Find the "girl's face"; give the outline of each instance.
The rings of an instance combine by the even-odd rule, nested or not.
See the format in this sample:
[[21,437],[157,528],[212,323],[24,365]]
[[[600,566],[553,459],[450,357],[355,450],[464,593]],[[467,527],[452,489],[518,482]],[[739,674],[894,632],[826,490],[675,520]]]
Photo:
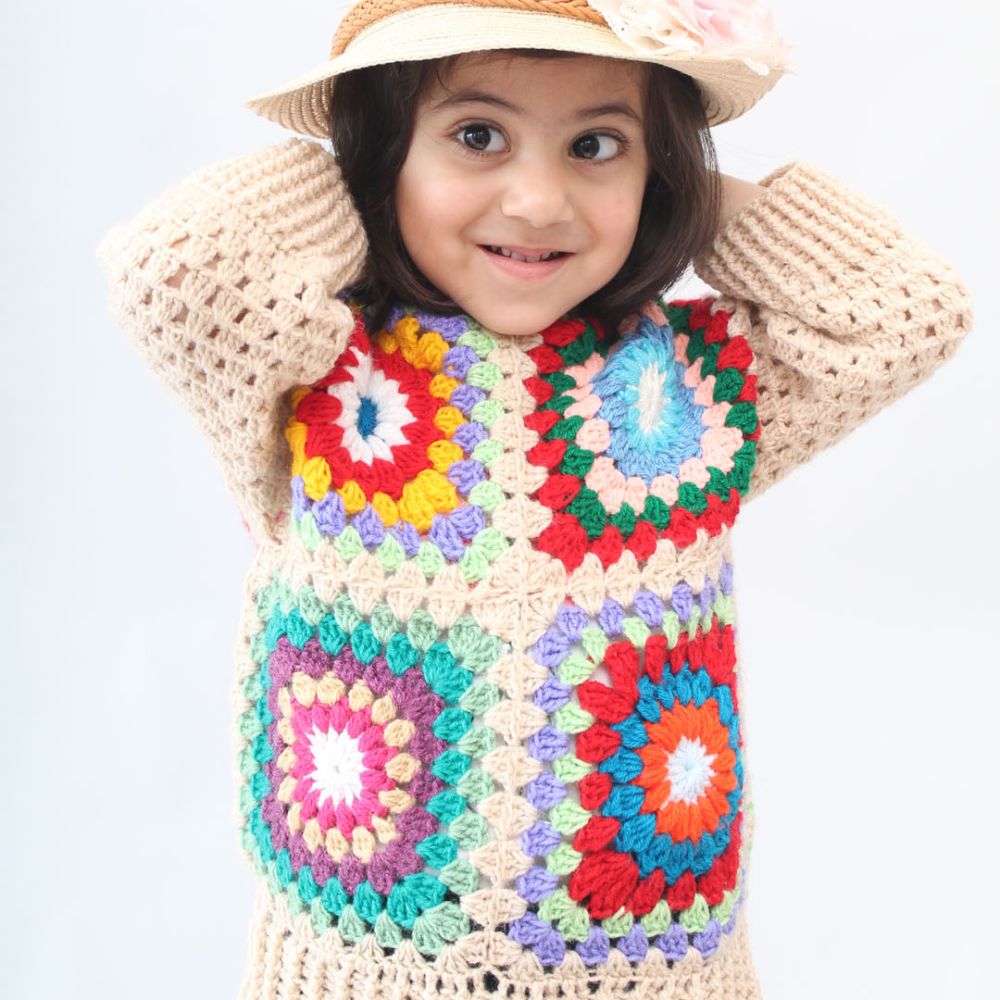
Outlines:
[[550,325],[611,280],[625,263],[635,238],[648,171],[643,128],[645,70],[641,65],[585,55],[551,59],[499,53],[461,55],[442,82],[434,79],[418,102],[412,141],[396,187],[397,216],[404,245],[418,268],[436,287],[488,329],[508,335],[532,334]]

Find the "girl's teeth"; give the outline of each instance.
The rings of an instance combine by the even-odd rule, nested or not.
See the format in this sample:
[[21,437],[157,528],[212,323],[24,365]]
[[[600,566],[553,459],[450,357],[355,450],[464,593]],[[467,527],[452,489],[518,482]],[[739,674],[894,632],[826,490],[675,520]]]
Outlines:
[[527,256],[503,247],[493,246],[489,247],[491,251],[508,258],[523,262],[534,263],[551,259],[559,255],[560,251],[552,251],[536,256]]

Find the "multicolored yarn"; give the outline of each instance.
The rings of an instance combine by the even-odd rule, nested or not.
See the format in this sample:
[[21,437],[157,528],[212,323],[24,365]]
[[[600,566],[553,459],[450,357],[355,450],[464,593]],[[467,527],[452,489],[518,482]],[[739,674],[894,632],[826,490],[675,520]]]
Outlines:
[[522,837],[523,850],[536,862],[517,882],[518,892],[530,904],[528,913],[509,927],[511,938],[531,948],[544,966],[560,965],[572,947],[588,966],[606,962],[613,947],[634,963],[656,947],[672,960],[683,958],[690,946],[706,956],[717,950],[721,934],[731,932],[739,896],[743,771],[735,672],[736,659],[731,607],[732,569],[725,561],[715,582],[707,578],[697,596],[686,582],[677,584],[667,602],[648,589],[634,595],[631,612],[609,597],[595,617],[569,601],[559,609],[554,625],[531,647],[534,660],[550,672],[533,697],[550,721],[530,740],[530,754],[545,767],[524,793],[542,816]]
[[574,570],[588,551],[596,553],[606,568],[628,549],[640,560],[650,558],[659,537],[669,538],[679,549],[693,543],[700,528],[713,536],[732,525],[750,481],[759,431],[756,409],[756,377],[747,372],[753,355],[745,338],[728,334],[729,314],[722,310],[711,313],[710,300],[650,305],[614,346],[601,328],[578,320],[557,324],[543,333],[543,343],[530,352],[539,373],[525,381],[539,408],[525,420],[542,438],[527,457],[550,472],[536,497],[555,514],[536,544]]
[[285,433],[293,453],[292,508],[296,529],[311,551],[325,538],[332,539],[340,556],[349,561],[365,550],[375,552],[386,571],[396,570],[406,559],[414,559],[428,578],[449,563],[458,563],[467,582],[481,579],[492,561],[507,547],[507,538],[487,521],[504,496],[488,476],[489,465],[504,451],[502,443],[489,435],[491,426],[505,412],[502,402],[489,394],[501,379],[497,366],[486,359],[496,341],[469,317],[431,317],[394,311],[385,330],[369,339],[361,316],[345,350],[327,377],[292,394],[293,412]]
[[465,856],[487,840],[487,822],[473,807],[493,791],[493,781],[477,764],[495,746],[495,732],[476,721],[502,699],[499,690],[483,676],[501,654],[502,644],[465,616],[443,634],[429,614],[419,609],[403,625],[383,603],[363,616],[343,593],[326,605],[309,585],[295,593],[277,577],[256,599],[260,628],[250,649],[258,670],[244,682],[242,692],[250,706],[241,719],[241,733],[248,744],[239,761],[245,779],[240,804],[246,819],[244,845],[276,895],[284,895],[293,913],[307,910],[317,934],[335,925],[344,941],[355,942],[371,932],[383,948],[395,948],[407,937],[422,954],[437,955],[445,944],[469,933],[470,922],[457,901],[479,887],[480,875]]
[[[487,835],[475,805],[492,791],[491,778],[474,762],[497,747],[497,735],[482,717],[502,696],[481,674],[503,648],[468,616],[443,634],[422,608],[401,624],[386,603],[362,614],[343,593],[326,606],[308,586],[294,596],[278,576],[258,597],[259,630],[251,646],[259,672],[247,682],[244,812],[247,846],[275,892],[288,896],[292,913],[307,908],[317,933],[333,925],[348,943],[371,933],[384,949],[410,938],[428,956],[474,930],[460,900],[481,883],[471,855]],[[570,948],[589,966],[606,963],[612,950],[637,963],[654,947],[674,962],[693,949],[707,957],[733,927],[739,890],[743,776],[730,605],[731,567],[726,562],[697,594],[682,580],[666,595],[641,589],[626,608],[609,597],[595,617],[567,600],[530,653],[547,675],[533,698],[548,720],[529,740],[528,752],[542,770],[522,791],[537,818],[519,838],[527,864],[515,882],[525,910],[507,925],[510,940],[531,949],[544,966],[560,966]],[[553,514],[534,544],[573,571],[590,550],[608,567],[627,549],[646,560],[663,537],[678,549],[731,525],[753,466],[757,423],[746,341],[727,334],[728,315],[703,303],[653,304],[614,340],[585,320],[556,323],[527,354],[536,369],[522,384],[539,406],[523,422],[539,439],[525,457],[548,472],[533,496]],[[472,586],[509,544],[488,517],[508,497],[488,476],[505,447],[491,432],[507,409],[491,392],[503,375],[490,356],[497,342],[467,317],[438,318],[396,310],[383,331],[369,335],[361,311],[347,346],[325,378],[294,392],[286,435],[292,451],[292,506],[297,535],[309,553],[329,544],[346,564],[369,551],[388,573],[413,560],[428,578],[454,563]]]
[[[244,1000],[400,1000],[437,995],[523,1000],[759,998],[741,906],[752,824],[740,720],[728,533],[739,508],[935,371],[953,353],[972,324],[968,292],[950,267],[908,236],[888,214],[811,165],[792,163],[760,181],[765,191],[728,221],[694,266],[720,299],[652,305],[623,332],[564,322],[527,339],[490,334],[469,319],[396,311],[383,331],[368,331],[342,293],[357,282],[368,254],[363,229],[332,154],[298,138],[202,169],[105,237],[100,252],[116,321],[205,433],[259,550],[247,586],[237,663],[243,845],[260,874]],[[288,498],[286,430],[292,453],[292,504]]]

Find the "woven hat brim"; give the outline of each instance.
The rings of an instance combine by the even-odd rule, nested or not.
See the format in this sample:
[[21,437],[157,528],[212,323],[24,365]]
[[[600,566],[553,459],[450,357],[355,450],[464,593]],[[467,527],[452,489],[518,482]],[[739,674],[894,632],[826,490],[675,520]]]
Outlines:
[[699,83],[709,125],[717,125],[743,115],[773,87],[784,71],[774,67],[764,76],[738,59],[717,54],[647,53],[631,48],[606,27],[552,14],[505,8],[475,8],[454,4],[436,4],[407,10],[382,18],[357,34],[343,54],[320,65],[275,90],[255,96],[244,104],[252,111],[291,130],[317,138],[329,138],[329,103],[336,77],[353,70],[395,62],[426,60],[472,52],[514,49],[542,49],[660,64],[687,74]]

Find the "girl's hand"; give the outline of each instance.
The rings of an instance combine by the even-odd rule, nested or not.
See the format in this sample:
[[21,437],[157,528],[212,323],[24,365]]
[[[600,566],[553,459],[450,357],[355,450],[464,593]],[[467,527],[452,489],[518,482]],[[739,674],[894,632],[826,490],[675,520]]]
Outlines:
[[766,188],[760,185],[721,173],[722,191],[722,202],[719,223],[720,228],[744,206],[765,192]]

